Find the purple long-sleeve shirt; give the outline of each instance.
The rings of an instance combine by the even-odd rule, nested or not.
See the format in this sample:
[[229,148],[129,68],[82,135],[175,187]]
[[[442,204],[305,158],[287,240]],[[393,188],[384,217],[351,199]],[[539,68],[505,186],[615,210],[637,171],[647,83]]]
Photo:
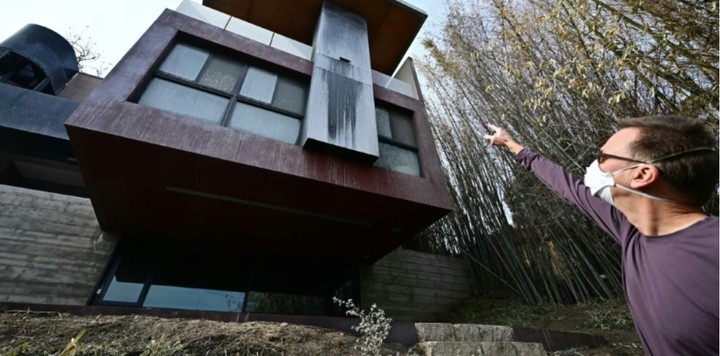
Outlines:
[[651,355],[718,355],[718,315],[718,240],[719,233],[717,216],[710,216],[682,230],[667,235],[651,237],[645,236],[627,220],[626,216],[612,205],[592,195],[587,187],[577,178],[555,163],[528,149],[523,149],[516,157],[517,162],[534,173],[545,185],[563,199],[577,208],[622,245],[623,284],[629,308],[646,354]]

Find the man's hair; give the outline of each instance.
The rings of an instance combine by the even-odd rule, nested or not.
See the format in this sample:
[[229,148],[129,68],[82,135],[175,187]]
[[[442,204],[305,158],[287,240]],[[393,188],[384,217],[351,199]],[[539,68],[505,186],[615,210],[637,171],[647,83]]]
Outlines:
[[649,161],[696,148],[707,147],[714,149],[697,151],[662,160],[653,164],[661,170],[663,178],[680,193],[684,194],[700,206],[706,203],[711,197],[718,184],[718,153],[716,147],[716,138],[701,120],[688,118],[680,116],[653,116],[649,117],[628,118],[620,120],[620,128],[639,128],[638,140],[628,145],[635,158]]

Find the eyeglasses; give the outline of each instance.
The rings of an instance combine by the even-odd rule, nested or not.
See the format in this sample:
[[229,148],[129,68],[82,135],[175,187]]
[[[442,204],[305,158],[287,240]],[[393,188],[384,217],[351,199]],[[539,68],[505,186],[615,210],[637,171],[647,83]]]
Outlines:
[[647,162],[630,158],[608,154],[601,151],[599,151],[597,157],[598,163],[601,164],[611,158],[621,160],[638,163],[647,163]]

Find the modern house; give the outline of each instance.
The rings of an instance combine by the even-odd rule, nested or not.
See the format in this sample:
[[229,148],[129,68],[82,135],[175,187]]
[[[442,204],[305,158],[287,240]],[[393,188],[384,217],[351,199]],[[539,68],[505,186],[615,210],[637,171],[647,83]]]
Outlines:
[[204,0],[202,4],[186,1],[175,11],[165,10],[104,80],[79,73],[71,46],[62,37],[41,26],[30,25],[0,44],[0,302],[10,304],[82,306],[110,310],[193,310],[206,313],[323,316],[343,315],[331,297],[379,303],[396,319],[428,320],[471,292],[470,279],[460,260],[404,250],[400,247],[452,209],[412,60],[403,58],[427,15],[400,0],[241,0]]

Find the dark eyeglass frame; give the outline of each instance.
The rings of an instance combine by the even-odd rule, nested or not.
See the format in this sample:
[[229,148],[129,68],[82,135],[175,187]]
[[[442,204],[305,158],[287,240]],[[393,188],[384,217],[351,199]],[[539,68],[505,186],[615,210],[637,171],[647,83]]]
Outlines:
[[599,165],[603,163],[609,159],[616,159],[630,162],[639,163],[647,163],[647,162],[630,158],[614,155],[605,153],[601,151],[599,151],[597,155],[597,160]]

